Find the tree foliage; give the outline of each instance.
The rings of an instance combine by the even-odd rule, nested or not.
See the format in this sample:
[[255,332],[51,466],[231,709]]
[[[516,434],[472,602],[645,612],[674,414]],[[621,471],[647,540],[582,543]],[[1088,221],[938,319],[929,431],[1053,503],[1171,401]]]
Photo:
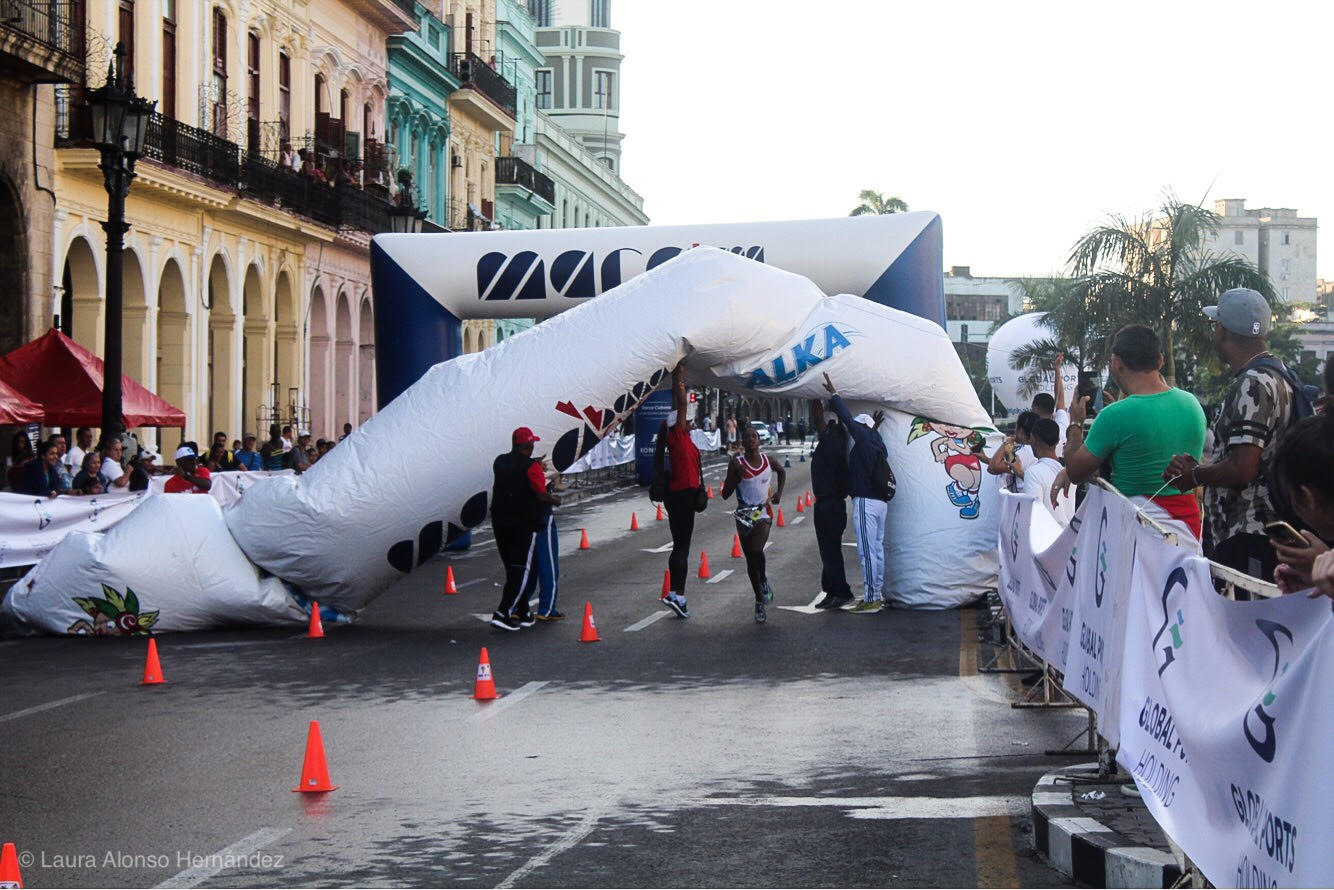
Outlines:
[[849,216],[856,216],[869,214],[879,215],[909,211],[908,205],[900,198],[895,196],[887,197],[876,191],[869,189],[865,189],[858,194],[859,205],[850,212]]
[[1247,260],[1236,255],[1212,253],[1205,243],[1218,230],[1218,215],[1201,207],[1180,201],[1169,193],[1159,207],[1136,219],[1115,215],[1083,236],[1072,249],[1069,260],[1074,298],[1053,320],[1057,330],[1087,330],[1090,340],[1100,337],[1102,344],[1083,357],[1086,364],[1095,359],[1098,368],[1108,364],[1111,338],[1122,325],[1137,323],[1152,327],[1160,337],[1165,357],[1163,375],[1175,386],[1178,360],[1184,356],[1196,360],[1213,355],[1209,325],[1201,310],[1230,287],[1250,287],[1261,293],[1272,305],[1277,296],[1268,278]]

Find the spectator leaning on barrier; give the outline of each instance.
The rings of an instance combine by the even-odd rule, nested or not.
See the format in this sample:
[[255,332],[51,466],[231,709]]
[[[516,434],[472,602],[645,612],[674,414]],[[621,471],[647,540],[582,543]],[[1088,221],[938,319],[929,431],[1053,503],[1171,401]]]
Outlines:
[[1285,433],[1276,449],[1271,476],[1295,515],[1308,529],[1301,532],[1308,545],[1304,547],[1274,544],[1280,562],[1274,572],[1274,580],[1286,594],[1307,588],[1323,573],[1324,583],[1318,586],[1325,595],[1334,596],[1334,557],[1328,542],[1334,541],[1334,415],[1326,414],[1302,419]]
[[1222,294],[1217,305],[1204,308],[1213,326],[1213,345],[1219,357],[1235,374],[1213,427],[1214,444],[1209,463],[1202,464],[1189,454],[1174,455],[1162,478],[1177,478],[1184,489],[1204,486],[1205,539],[1204,552],[1211,560],[1258,578],[1271,578],[1278,561],[1263,527],[1279,517],[1263,468],[1271,465],[1280,436],[1294,417],[1296,393],[1285,366],[1267,350],[1266,338],[1271,328],[1271,308],[1262,295],[1252,289],[1234,288]]
[[163,490],[167,493],[208,493],[212,486],[211,474],[206,468],[198,465],[197,455],[190,444],[179,447],[175,454],[175,465],[172,478],[167,481]]
[[1017,416],[1014,436],[1006,438],[999,449],[989,458],[987,470],[990,475],[1001,475],[1010,474],[1010,490],[1015,491],[1023,490],[1022,484],[1025,473],[1025,468],[1033,464],[1036,459],[1034,454],[1031,436],[1034,426],[1040,417],[1034,410],[1024,410]]
[[101,457],[96,451],[90,451],[84,455],[80,470],[73,478],[72,487],[76,492],[86,495],[93,495],[102,493],[103,489],[99,476]]
[[21,467],[18,483],[15,487],[16,493],[40,497],[48,497],[53,498],[63,491],[69,493],[67,489],[62,489],[56,469],[59,459],[58,449],[54,441],[49,440],[39,445],[37,457],[25,462]]
[[51,436],[49,440],[57,446],[58,459],[55,469],[61,484],[59,489],[63,492],[73,490],[73,473],[65,462],[67,451],[66,440],[64,436],[58,433]]
[[104,490],[109,492],[114,488],[126,488],[129,482],[129,478],[122,465],[123,447],[122,441],[117,437],[109,441],[102,450],[100,467],[98,473],[100,481]]
[[261,469],[262,456],[256,449],[256,435],[246,433],[243,438],[243,447],[234,454],[238,463],[248,471],[255,471]]
[[130,479],[128,487],[131,492],[147,491],[151,484],[151,476],[155,474],[156,470],[154,463],[157,458],[156,452],[150,448],[145,447],[139,449],[135,455],[130,461]]
[[269,429],[270,438],[261,446],[261,466],[264,471],[276,471],[284,468],[284,455],[288,447],[285,439],[280,436],[278,424],[272,424]]
[[1126,396],[1100,410],[1085,440],[1080,432],[1087,401],[1081,398],[1072,409],[1065,468],[1056,476],[1048,501],[1057,507],[1060,495],[1068,492],[1069,486],[1094,479],[1104,461],[1111,464],[1111,484],[1154,518],[1193,536],[1196,545],[1200,537],[1202,520],[1197,501],[1188,489],[1162,480],[1162,471],[1176,454],[1188,454],[1199,460],[1205,435],[1205,416],[1194,395],[1167,385],[1160,373],[1163,361],[1156,333],[1142,325],[1124,326],[1114,337],[1111,371]]
[[1063,493],[1054,506],[1046,496],[1063,467],[1057,457],[1057,449],[1060,439],[1060,428],[1056,421],[1039,417],[1033,424],[1031,439],[1031,460],[1027,466],[1020,466],[1019,458],[1015,459],[1016,472],[1021,474],[1022,484],[1019,490],[1027,494],[1035,495],[1062,527],[1068,525],[1075,511],[1074,499]]

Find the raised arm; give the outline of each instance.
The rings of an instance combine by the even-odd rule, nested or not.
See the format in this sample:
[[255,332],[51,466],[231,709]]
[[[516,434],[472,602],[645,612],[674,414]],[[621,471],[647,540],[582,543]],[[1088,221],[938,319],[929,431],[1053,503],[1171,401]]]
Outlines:
[[1066,408],[1065,393],[1061,370],[1064,363],[1064,353],[1057,353],[1054,364],[1054,398],[1056,410],[1063,410]]
[[677,414],[676,425],[682,427],[688,427],[687,407],[688,403],[687,398],[684,366],[682,361],[673,369],[672,376],[673,406]]

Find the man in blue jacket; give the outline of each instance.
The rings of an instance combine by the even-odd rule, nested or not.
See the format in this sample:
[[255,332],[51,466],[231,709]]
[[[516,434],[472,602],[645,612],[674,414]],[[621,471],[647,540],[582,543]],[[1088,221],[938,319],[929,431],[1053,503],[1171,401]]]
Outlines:
[[854,420],[826,372],[823,385],[831,395],[831,404],[852,441],[848,470],[848,490],[853,500],[853,520],[864,581],[863,600],[850,610],[864,614],[879,612],[883,606],[884,562],[884,534],[888,503],[894,492],[894,477],[889,467],[886,444],[876,430],[883,419],[883,411],[876,410],[874,416],[860,415]]

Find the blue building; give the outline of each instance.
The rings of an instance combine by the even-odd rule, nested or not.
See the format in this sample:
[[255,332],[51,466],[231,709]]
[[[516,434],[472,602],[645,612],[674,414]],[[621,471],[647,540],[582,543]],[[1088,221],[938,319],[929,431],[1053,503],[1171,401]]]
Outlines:
[[462,85],[451,67],[452,29],[420,3],[415,3],[418,29],[387,38],[389,97],[387,107],[387,141],[392,154],[391,169],[410,171],[417,202],[428,211],[428,221],[442,227],[447,224],[450,135],[449,96]]

